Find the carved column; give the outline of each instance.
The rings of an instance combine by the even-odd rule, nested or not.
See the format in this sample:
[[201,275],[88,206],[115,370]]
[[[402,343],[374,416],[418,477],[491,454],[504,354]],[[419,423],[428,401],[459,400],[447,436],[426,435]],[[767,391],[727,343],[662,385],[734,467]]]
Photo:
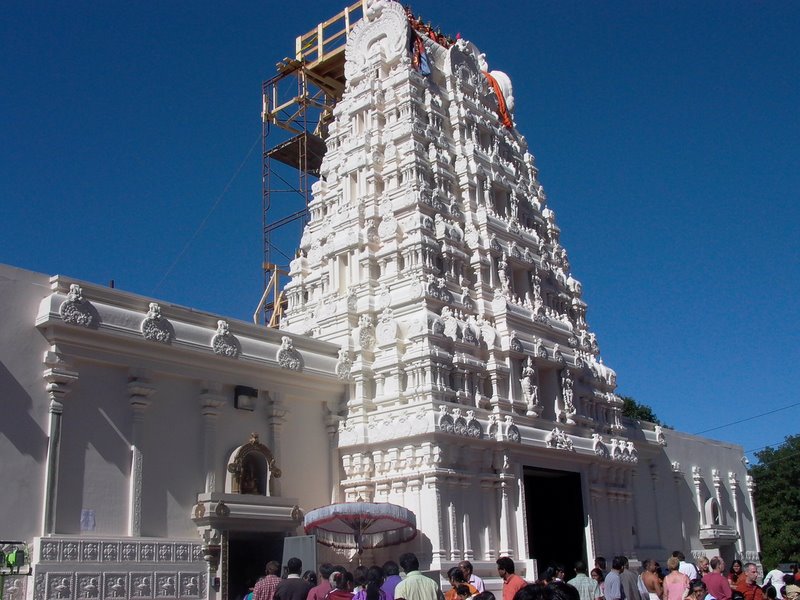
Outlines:
[[331,504],[339,501],[339,486],[340,460],[337,437],[339,424],[342,419],[338,414],[339,407],[333,402],[329,402],[323,405],[323,418],[329,442],[329,453],[328,478]]
[[743,542],[743,534],[742,530],[741,517],[738,504],[738,495],[739,485],[737,477],[734,472],[729,472],[728,477],[731,490],[730,492],[733,505],[734,515],[734,522],[738,536],[736,544],[739,559],[743,556],[744,549]]
[[448,506],[449,545],[450,545],[450,561],[456,561],[460,560],[460,551],[458,548],[458,533],[456,509],[454,503],[450,502]]
[[49,417],[47,458],[46,463],[42,534],[47,535],[56,533],[55,522],[62,419],[63,409],[62,401],[70,391],[69,386],[78,379],[78,372],[72,371],[54,345],[44,353],[43,362],[45,367],[43,374],[45,389],[49,398]]
[[706,521],[701,489],[702,479],[702,473],[701,468],[697,466],[692,466],[692,477],[695,490],[696,503],[699,514],[699,518],[700,526],[702,527],[706,525]]
[[470,526],[470,520],[469,513],[465,512],[462,521],[462,526],[464,546],[464,560],[474,560],[474,553],[472,548]]
[[216,481],[218,444],[217,437],[217,420],[222,408],[225,404],[225,400],[221,393],[221,385],[207,382],[199,397],[199,401],[203,424],[203,471],[205,475],[204,488],[205,493],[212,493],[218,491]]
[[481,484],[485,517],[484,522],[484,538],[483,542],[484,560],[489,561],[494,561],[497,557],[495,551],[496,545],[495,540],[494,529],[497,523],[495,482],[491,480],[482,480]]
[[[422,514],[421,490],[422,488],[422,477],[415,477],[410,478],[407,485],[408,497],[408,502],[407,506],[411,507],[416,515]],[[414,544],[418,553],[421,553],[423,548],[423,540],[424,536],[418,535],[415,540]]]
[[[288,412],[285,408],[282,401],[265,393],[268,399],[267,410],[268,436],[270,441],[269,445],[272,451],[273,455],[280,465],[281,447],[281,432],[283,423]],[[273,478],[271,481],[273,487],[272,494],[280,496],[280,479]]]
[[622,540],[620,527],[619,510],[619,500],[618,491],[609,487],[608,492],[608,506],[610,518],[609,521],[610,525],[611,537],[613,548],[618,549],[621,553],[622,549]]
[[753,499],[753,495],[755,490],[755,483],[753,477],[750,475],[746,475],[746,484],[748,497],[752,519],[753,531],[755,543],[755,555],[759,556],[761,552],[761,547],[756,518],[755,507]]
[[656,531],[656,538],[659,543],[663,543],[662,540],[660,526],[660,512],[658,500],[657,484],[658,480],[658,470],[656,466],[652,461],[648,461],[649,463],[650,478],[653,495],[654,518]]
[[[602,549],[598,543],[600,536],[600,524],[602,520],[600,516],[600,507],[602,500],[602,492],[599,486],[592,482],[589,489],[590,501],[589,523],[591,538],[591,546],[588,553],[589,564],[593,563],[593,558],[603,554]],[[532,556],[529,558],[536,558]]]
[[141,535],[142,507],[143,455],[142,451],[144,414],[150,403],[149,398],[155,390],[146,379],[131,374],[128,384],[129,400],[132,411],[131,458],[129,486],[128,536],[137,537]]
[[510,468],[509,456],[506,452],[502,454],[503,466],[499,481],[500,495],[500,556],[507,556],[513,558],[514,554],[512,546],[511,517],[510,497],[515,488],[515,479],[513,475],[507,472]]
[[686,524],[683,518],[680,491],[680,487],[683,480],[683,475],[681,471],[681,464],[677,461],[673,461],[671,464],[676,496],[676,505],[678,509],[678,514],[681,525],[681,534],[683,539],[686,539],[687,535]]
[[423,515],[423,523],[427,522],[427,526],[419,527],[420,530],[424,530],[429,536],[432,549],[432,561],[439,563],[447,559],[447,553],[444,547],[444,539],[443,516],[441,508],[441,479],[434,474],[430,474],[425,476],[423,481],[425,498],[422,499],[423,505],[437,507],[432,511],[426,511]]
[[642,546],[641,529],[638,516],[638,512],[634,503],[633,497],[636,487],[637,470],[634,469],[628,472],[628,489],[624,499],[627,506],[627,513],[630,517],[632,522],[632,532],[633,548],[638,548]]
[[722,494],[721,496],[722,479],[718,469],[713,469],[712,474],[713,484],[715,492],[715,497],[719,511],[719,525],[725,525],[726,522],[725,515],[722,509]]

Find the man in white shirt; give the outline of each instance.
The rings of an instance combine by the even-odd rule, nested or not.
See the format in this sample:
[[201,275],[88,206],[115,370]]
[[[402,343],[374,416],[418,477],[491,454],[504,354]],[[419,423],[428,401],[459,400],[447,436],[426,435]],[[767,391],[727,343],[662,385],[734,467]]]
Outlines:
[[778,600],[782,600],[781,590],[784,586],[784,572],[776,567],[776,568],[767,573],[764,578],[762,588],[771,585],[776,589]]
[[672,557],[677,557],[680,562],[678,571],[686,575],[689,579],[691,581],[698,579],[698,573],[696,567],[692,564],[685,561],[685,556],[682,551],[677,550],[672,553]]
[[467,582],[476,588],[480,594],[485,591],[485,586],[483,580],[473,573],[473,565],[468,561],[464,560],[459,563],[458,567],[462,572]]

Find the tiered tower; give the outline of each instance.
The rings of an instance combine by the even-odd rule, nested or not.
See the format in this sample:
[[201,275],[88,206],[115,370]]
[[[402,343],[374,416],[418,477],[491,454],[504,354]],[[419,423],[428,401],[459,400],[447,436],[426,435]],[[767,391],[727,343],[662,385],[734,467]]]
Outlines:
[[553,452],[615,453],[633,464],[637,450],[621,437],[620,398],[614,394],[616,374],[600,362],[595,334],[589,332],[580,282],[571,276],[569,262],[525,139],[512,123],[514,100],[510,78],[500,71],[489,71],[484,55],[469,41],[434,40],[413,30],[413,20],[398,2],[373,1],[348,38],[345,63],[346,88],[334,111],[319,181],[314,185],[310,214],[285,290],[289,303],[280,328],[341,344],[339,374],[353,380],[347,406],[342,408],[339,445],[345,475],[340,485],[344,500],[393,500],[417,511],[421,531],[431,544],[418,547],[435,564],[464,557],[489,560],[501,553],[527,557],[521,479],[522,465],[546,465]]

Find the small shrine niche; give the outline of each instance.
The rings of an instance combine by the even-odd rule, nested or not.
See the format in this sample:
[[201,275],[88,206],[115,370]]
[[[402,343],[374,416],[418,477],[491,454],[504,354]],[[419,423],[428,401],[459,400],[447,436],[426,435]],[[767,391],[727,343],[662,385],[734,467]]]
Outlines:
[[225,493],[251,495],[272,496],[272,479],[281,477],[281,470],[276,466],[274,457],[268,447],[260,443],[258,434],[252,433],[248,442],[234,450],[230,456],[227,466]]

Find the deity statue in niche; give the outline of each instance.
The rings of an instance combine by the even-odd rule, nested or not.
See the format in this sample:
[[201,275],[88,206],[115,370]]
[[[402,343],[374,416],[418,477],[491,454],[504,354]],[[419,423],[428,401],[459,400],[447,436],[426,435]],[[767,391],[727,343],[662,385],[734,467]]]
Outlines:
[[232,493],[268,496],[272,495],[271,484],[271,479],[281,477],[281,471],[277,466],[270,450],[259,441],[257,434],[253,433],[248,443],[235,449],[231,455],[227,467],[228,472],[225,485],[225,492]]
[[265,483],[263,473],[265,470],[265,465],[261,465],[258,456],[252,453],[245,456],[243,462],[242,470],[240,475],[239,490],[241,494],[255,494],[264,495],[265,491]]

